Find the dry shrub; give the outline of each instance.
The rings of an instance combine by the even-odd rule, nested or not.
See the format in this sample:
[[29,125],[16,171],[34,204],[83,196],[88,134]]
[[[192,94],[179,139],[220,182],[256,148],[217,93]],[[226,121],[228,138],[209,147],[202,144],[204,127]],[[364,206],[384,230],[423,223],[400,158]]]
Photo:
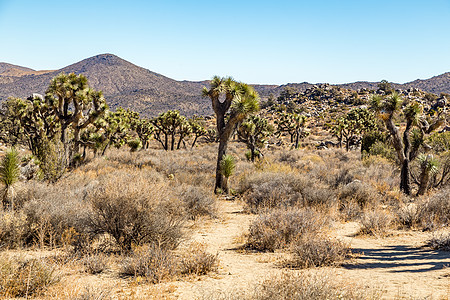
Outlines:
[[349,220],[360,218],[364,208],[375,203],[379,195],[373,187],[358,180],[354,180],[340,189],[338,193],[339,210],[344,219]]
[[369,211],[365,211],[360,221],[361,223],[361,227],[359,233],[362,234],[366,234],[376,236],[387,236],[388,230],[391,226],[393,221],[393,217],[389,212],[381,210],[373,210]]
[[296,274],[286,272],[278,276],[274,276],[265,280],[256,286],[247,299],[260,300],[280,299],[281,300],[297,300],[304,299],[313,300],[336,299],[380,299],[381,293],[364,286],[360,286],[339,280],[337,275],[330,272],[320,271],[322,272],[314,272],[310,271]]
[[184,185],[179,188],[179,196],[184,204],[184,208],[188,218],[194,220],[201,216],[215,217],[217,212],[216,200],[213,195],[211,191],[206,190],[205,188],[188,185]]
[[310,209],[284,210],[272,210],[271,212],[259,215],[257,219],[250,225],[248,240],[246,245],[248,248],[260,251],[272,251],[289,247],[292,242],[303,235],[316,233],[327,224],[327,220],[322,217],[317,213]]
[[10,212],[0,211],[0,248],[19,248],[23,246],[26,242],[29,237],[29,229],[28,224],[26,219],[26,215],[21,212]]
[[103,253],[99,253],[97,254],[93,254],[85,256],[81,261],[84,267],[86,272],[90,274],[97,274],[101,273],[106,270],[106,269],[108,265],[108,259]]
[[189,246],[184,254],[180,258],[179,264],[180,266],[180,274],[187,274],[204,275],[212,271],[216,271],[218,267],[218,255],[209,253],[206,250],[206,246],[203,244],[195,243]]
[[420,208],[420,218],[422,221],[422,226],[426,229],[432,229],[443,226],[450,226],[450,188],[446,188],[435,193],[428,201],[424,200],[423,202],[419,204]]
[[10,297],[30,297],[38,295],[49,286],[57,282],[60,279],[56,276],[54,268],[42,259],[31,259],[27,260],[19,257],[6,257],[4,254],[0,259],[0,296],[7,298]]
[[312,178],[292,172],[291,173],[271,172],[259,172],[248,175],[241,181],[240,188],[240,193],[244,194],[243,198],[249,210],[254,213],[264,209],[275,208],[286,208],[296,206],[321,206],[330,205],[334,198],[334,192],[325,185]]
[[88,194],[87,199],[92,207],[92,212],[89,218],[88,226],[91,233],[95,235],[104,234],[109,234],[123,251],[130,251],[133,244],[138,245],[146,243],[155,243],[161,247],[174,249],[179,243],[182,236],[183,213],[179,209],[181,205],[171,194],[167,186],[163,183],[156,183],[139,174],[117,171],[99,178],[100,184],[98,188]]
[[428,242],[428,246],[435,250],[446,251],[450,251],[450,233],[434,233],[432,237]]
[[420,210],[421,206],[416,204],[417,203],[410,203],[406,205],[402,205],[397,209],[396,214],[396,221],[401,227],[406,228],[414,228],[420,226],[422,222],[421,218],[421,214]]
[[318,235],[308,235],[300,237],[291,243],[290,251],[294,257],[287,264],[292,267],[303,268],[337,265],[343,262],[344,260],[351,252],[349,246],[338,240],[334,240],[320,234]]
[[121,270],[121,274],[127,276],[142,277],[151,283],[158,283],[164,280],[169,279],[176,275],[178,267],[177,268],[177,263],[172,253],[169,250],[153,245],[137,248],[132,255],[124,260]]

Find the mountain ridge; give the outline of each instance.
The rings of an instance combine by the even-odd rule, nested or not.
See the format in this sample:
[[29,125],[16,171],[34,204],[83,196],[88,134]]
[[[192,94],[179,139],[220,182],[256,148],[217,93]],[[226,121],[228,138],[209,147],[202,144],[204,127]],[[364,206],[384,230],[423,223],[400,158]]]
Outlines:
[[[110,53],[106,53],[87,58],[57,70],[47,71],[36,71],[30,68],[0,62],[0,102],[12,96],[24,98],[34,93],[44,93],[53,77],[62,72],[69,73],[84,74],[88,79],[91,86],[97,90],[102,90],[111,108],[114,109],[120,106],[138,111],[144,115],[154,116],[169,109],[178,109],[182,113],[188,115],[196,114],[201,115],[207,115],[212,114],[209,100],[201,97],[201,89],[208,84],[208,81],[178,81],[134,64]],[[416,88],[438,94],[442,92],[450,93],[450,72],[427,79],[419,79],[403,84],[392,83],[393,87],[401,89]],[[307,82],[301,83],[290,83],[282,85],[254,84],[255,89],[260,93],[262,99],[267,99],[271,94],[276,97],[287,86],[303,90],[315,85]],[[354,90],[363,88],[376,90],[378,82],[357,81],[357,82],[332,85]]]

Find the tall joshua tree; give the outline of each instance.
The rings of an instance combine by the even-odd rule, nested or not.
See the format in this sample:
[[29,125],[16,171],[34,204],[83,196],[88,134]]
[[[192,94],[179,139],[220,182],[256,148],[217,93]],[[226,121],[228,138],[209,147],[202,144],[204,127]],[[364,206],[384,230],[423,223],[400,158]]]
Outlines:
[[[409,103],[405,105],[402,111],[406,120],[406,124],[402,137],[399,129],[394,123],[394,116],[401,111],[403,101],[399,95],[394,92],[385,99],[379,96],[373,96],[371,102],[372,107],[383,121],[392,138],[392,142],[397,154],[398,159],[401,165],[401,169],[400,190],[409,196],[411,194],[410,175],[410,162],[417,158],[420,146],[424,145],[424,137],[440,127],[444,123],[440,115],[431,120],[427,120],[423,114],[422,106],[416,102]],[[411,133],[415,126],[417,130],[412,136]]]
[[229,140],[239,124],[250,114],[256,112],[259,108],[258,93],[251,87],[244,83],[237,82],[229,77],[221,78],[216,76],[211,80],[209,89],[204,87],[202,93],[204,97],[209,97],[212,103],[212,107],[216,115],[216,119],[217,131],[219,139],[219,145],[216,170],[215,194],[227,187],[224,184],[224,177],[221,171],[221,162],[226,152]]

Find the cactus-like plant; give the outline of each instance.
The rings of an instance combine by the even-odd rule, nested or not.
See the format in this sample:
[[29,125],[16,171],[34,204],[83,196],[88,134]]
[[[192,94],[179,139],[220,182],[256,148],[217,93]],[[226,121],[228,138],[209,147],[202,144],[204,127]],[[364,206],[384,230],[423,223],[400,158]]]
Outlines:
[[235,170],[236,164],[233,156],[231,155],[224,155],[221,160],[220,163],[220,171],[221,173],[224,177],[224,183],[221,188],[224,193],[229,193],[228,182],[229,177],[233,175]]
[[12,210],[14,209],[14,198],[15,194],[13,186],[18,181],[20,173],[18,152],[14,148],[10,148],[5,154],[0,163],[0,181],[4,186],[2,200],[4,209],[8,207]]

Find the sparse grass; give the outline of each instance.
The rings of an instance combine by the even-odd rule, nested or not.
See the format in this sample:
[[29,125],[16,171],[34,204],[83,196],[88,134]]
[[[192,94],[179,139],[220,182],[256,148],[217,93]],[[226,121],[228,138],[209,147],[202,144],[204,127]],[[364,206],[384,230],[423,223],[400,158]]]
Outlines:
[[428,244],[431,248],[435,250],[446,251],[450,251],[450,233],[434,233],[432,237],[428,242]]
[[348,245],[338,240],[331,239],[323,235],[319,234],[320,235],[308,235],[300,237],[291,243],[290,251],[294,257],[286,263],[291,267],[304,268],[340,265],[346,257],[350,255],[350,249]]
[[234,299],[257,300],[269,300],[273,299],[288,300],[304,300],[349,299],[378,299],[383,295],[380,291],[366,286],[348,283],[341,280],[332,272],[326,271],[309,271],[295,274],[289,272],[285,272],[281,275],[268,277],[267,279],[257,284],[249,291],[232,292],[224,295],[217,295],[210,297],[206,297],[203,299]]
[[82,258],[82,263],[85,268],[85,270],[87,273],[95,275],[95,274],[99,274],[106,270],[108,266],[108,259],[104,254],[100,253],[98,254],[94,254],[88,255]]
[[178,270],[176,261],[172,253],[168,250],[154,245],[146,246],[138,249],[130,256],[123,261],[122,267],[120,273],[125,276],[141,277],[151,283],[159,283],[163,280],[169,279],[176,275]]
[[304,235],[315,234],[327,225],[327,220],[314,211],[307,209],[292,209],[290,210],[273,210],[270,212],[259,215],[257,219],[250,225],[248,240],[246,244],[246,248],[262,251],[273,251],[277,249],[287,249],[296,239],[300,238]]
[[183,274],[205,275],[210,272],[217,270],[219,262],[217,254],[212,254],[207,252],[204,244],[195,243],[190,245],[183,255],[181,256],[179,261],[180,267],[180,273]]
[[8,257],[4,255],[0,257],[0,296],[7,298],[16,297],[25,297],[25,298],[39,295],[42,292],[49,286],[59,281],[59,279],[55,272],[55,268],[43,259],[26,259],[18,257]]
[[393,218],[389,212],[381,210],[375,209],[377,210],[367,210],[363,215],[360,221],[361,223],[361,227],[359,233],[362,234],[366,234],[381,237],[386,236],[388,233],[389,227],[390,229],[393,221]]

